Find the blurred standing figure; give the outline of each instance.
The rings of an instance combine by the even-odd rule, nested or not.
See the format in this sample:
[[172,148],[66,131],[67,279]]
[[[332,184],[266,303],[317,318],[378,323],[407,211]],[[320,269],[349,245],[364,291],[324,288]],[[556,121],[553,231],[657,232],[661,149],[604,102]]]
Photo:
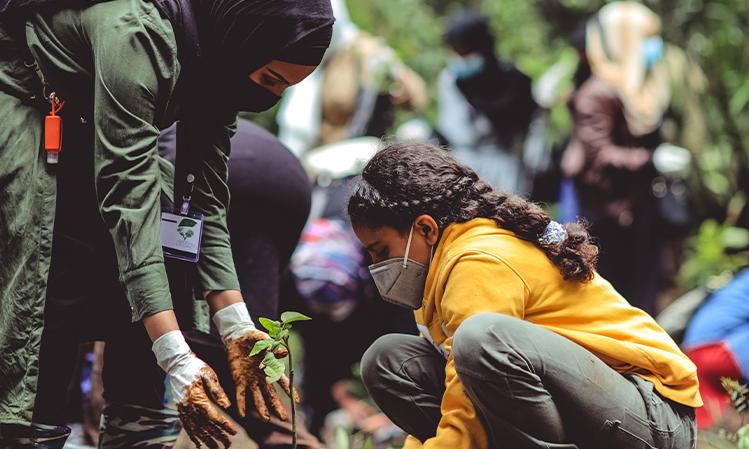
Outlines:
[[277,118],[279,126],[279,140],[298,156],[312,148],[350,138],[365,136],[383,137],[393,123],[395,107],[413,110],[423,110],[427,104],[426,86],[420,77],[400,61],[392,48],[388,47],[382,39],[361,31],[351,20],[344,0],[332,0],[335,22],[332,42],[322,64],[305,82],[287,90],[281,103]]
[[498,60],[495,51],[495,39],[485,19],[469,11],[464,11],[450,23],[446,36],[446,43],[454,53],[439,78],[440,100],[437,130],[450,144],[457,159],[471,166],[479,175],[493,186],[509,193],[516,193],[520,188],[522,167],[520,160],[523,142],[536,106],[531,93],[531,79],[509,63]]
[[581,215],[591,224],[590,233],[599,239],[601,252],[597,271],[635,306],[654,315],[657,295],[664,276],[663,259],[663,236],[657,234],[657,204],[651,193],[651,183],[658,174],[652,162],[655,149],[661,143],[660,126],[669,102],[669,85],[666,72],[661,60],[663,42],[660,36],[660,18],[644,5],[627,2],[614,2],[603,7],[588,23],[586,29],[586,51],[592,74],[576,92],[571,100],[575,134],[563,157],[562,166],[565,175],[573,177],[579,194]]

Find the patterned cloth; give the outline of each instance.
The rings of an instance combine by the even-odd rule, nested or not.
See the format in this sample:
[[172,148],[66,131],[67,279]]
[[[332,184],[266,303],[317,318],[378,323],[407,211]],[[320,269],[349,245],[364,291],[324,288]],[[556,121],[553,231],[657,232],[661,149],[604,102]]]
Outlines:
[[176,441],[182,427],[176,410],[166,408],[159,410],[136,406],[113,403],[107,403],[104,408],[101,419],[100,427],[99,448],[167,449],[173,446]]
[[312,311],[329,315],[333,321],[341,321],[350,315],[356,306],[359,281],[366,274],[366,269],[362,270],[363,255],[358,241],[350,226],[341,219],[319,219],[308,224],[303,232],[300,242],[291,260],[291,270],[294,275],[298,291]]

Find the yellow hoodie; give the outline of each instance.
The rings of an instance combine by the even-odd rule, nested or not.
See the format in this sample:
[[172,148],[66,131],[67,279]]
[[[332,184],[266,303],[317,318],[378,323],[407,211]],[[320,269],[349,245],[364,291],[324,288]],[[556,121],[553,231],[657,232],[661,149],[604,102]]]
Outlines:
[[[463,321],[472,315],[484,312],[501,313],[531,322],[555,332],[575,342],[593,353],[619,373],[632,373],[651,381],[659,393],[676,402],[694,407],[701,406],[695,366],[647,313],[630,305],[607,281],[596,274],[593,280],[587,283],[564,279],[557,268],[538,245],[496,225],[491,219],[478,218],[465,223],[451,225],[445,231],[435,252],[426,283],[423,307],[415,312],[422,334],[436,345],[447,358],[446,373],[446,391],[442,400],[442,417],[435,437],[426,441],[423,448],[488,448],[487,436],[472,404],[464,390],[454,368],[451,347],[451,337]],[[409,436],[404,449],[411,449],[423,446],[416,438]]]

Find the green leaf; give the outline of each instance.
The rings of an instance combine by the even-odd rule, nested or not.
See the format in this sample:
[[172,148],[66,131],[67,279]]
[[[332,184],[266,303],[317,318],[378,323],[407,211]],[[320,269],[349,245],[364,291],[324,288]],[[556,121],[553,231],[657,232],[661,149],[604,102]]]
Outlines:
[[335,436],[336,438],[336,447],[339,449],[349,449],[349,437],[344,427],[337,427]]
[[267,329],[270,336],[275,338],[281,328],[281,324],[279,322],[270,320],[262,317],[258,319],[262,325]]
[[371,437],[367,437],[367,438],[364,444],[363,449],[371,449],[372,445]]
[[277,352],[282,343],[281,341],[275,341],[275,342],[272,347],[270,351],[273,353]]
[[189,227],[193,227],[198,223],[195,221],[190,219],[184,218],[186,219],[182,219],[178,225],[178,227],[182,227],[186,226]]
[[277,340],[282,340],[286,338],[289,334],[289,330],[288,329],[284,329],[279,331],[276,337]]
[[267,340],[262,340],[258,341],[255,343],[251,352],[248,357],[250,357],[254,356],[264,350],[269,346],[273,345],[276,342],[272,339],[265,339]]
[[738,449],[749,449],[749,423],[740,428],[737,433],[739,439],[738,442]]
[[263,360],[263,364],[265,365],[264,371],[266,375],[266,383],[273,383],[279,380],[284,373],[285,368],[283,364],[275,358],[273,354],[268,352]]
[[281,314],[281,321],[284,323],[290,323],[295,321],[306,320],[311,320],[311,318],[304,315],[300,313],[291,311],[288,311]]
[[724,245],[729,248],[743,248],[749,245],[749,230],[741,228],[733,227],[726,227],[721,235],[721,240]]
[[730,114],[736,116],[740,114],[749,101],[749,81],[747,81],[734,93],[730,100],[729,105]]

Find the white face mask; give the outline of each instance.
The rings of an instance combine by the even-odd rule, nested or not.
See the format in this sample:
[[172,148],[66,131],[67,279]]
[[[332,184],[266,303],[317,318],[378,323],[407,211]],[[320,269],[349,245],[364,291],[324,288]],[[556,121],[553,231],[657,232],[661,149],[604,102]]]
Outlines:
[[412,224],[405,255],[402,259],[398,258],[389,259],[369,266],[370,273],[383,299],[394,304],[413,310],[417,310],[422,307],[422,303],[429,266],[421,264],[408,258],[413,230]]

